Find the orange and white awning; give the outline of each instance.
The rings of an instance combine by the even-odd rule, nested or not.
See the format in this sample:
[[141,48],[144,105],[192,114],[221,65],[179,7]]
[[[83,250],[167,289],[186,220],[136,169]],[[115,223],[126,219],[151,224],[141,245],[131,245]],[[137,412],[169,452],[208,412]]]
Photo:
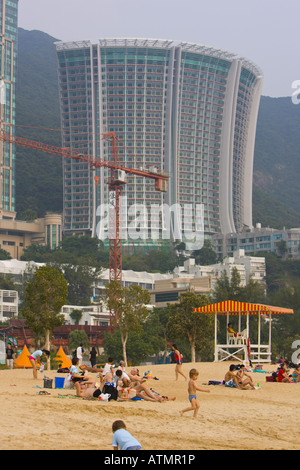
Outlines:
[[201,307],[196,308],[193,310],[194,312],[211,314],[230,315],[258,315],[259,313],[268,314],[292,314],[294,313],[293,309],[289,309],[285,308],[272,306],[261,304],[255,304],[244,302],[233,301],[227,300],[229,301],[225,301]]

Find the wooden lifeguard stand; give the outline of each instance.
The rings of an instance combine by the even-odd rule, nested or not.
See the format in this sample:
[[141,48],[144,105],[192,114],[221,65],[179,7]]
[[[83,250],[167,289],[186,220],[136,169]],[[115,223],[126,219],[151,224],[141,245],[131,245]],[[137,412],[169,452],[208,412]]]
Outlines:
[[[214,358],[215,362],[226,360],[230,358],[240,361],[246,360],[250,360],[255,363],[260,362],[271,362],[271,334],[272,314],[292,314],[295,312],[291,309],[283,308],[260,304],[255,304],[229,300],[193,309],[196,313],[211,314],[215,315],[215,339],[214,344],[215,348]],[[226,344],[218,344],[217,333],[217,319],[218,315],[226,315],[228,324],[230,315],[238,316],[238,323],[239,327],[237,336],[233,338],[227,334],[227,339]],[[249,320],[252,315],[258,315],[258,339],[257,344],[251,344],[249,336]],[[269,339],[268,344],[261,344],[261,315],[267,316],[269,324]],[[246,315],[246,329],[241,332],[241,317]]]

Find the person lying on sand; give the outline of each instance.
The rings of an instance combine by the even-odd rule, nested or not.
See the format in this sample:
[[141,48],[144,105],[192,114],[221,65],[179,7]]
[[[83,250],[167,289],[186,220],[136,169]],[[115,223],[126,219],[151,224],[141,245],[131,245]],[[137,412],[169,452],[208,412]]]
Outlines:
[[83,383],[77,382],[75,382],[76,394],[78,397],[85,398],[92,398],[90,397],[98,398],[101,394],[101,390],[96,386],[96,382],[91,381],[87,381]]
[[87,365],[83,364],[80,366],[79,367],[80,369],[85,372],[86,371],[94,373],[103,373],[103,368],[91,367]]
[[136,396],[143,399],[149,401],[157,402],[169,401],[163,397],[155,393],[147,386],[145,382],[147,381],[146,379],[142,378],[138,375],[138,370],[135,368],[133,368],[128,375],[132,383],[132,387],[136,392]]

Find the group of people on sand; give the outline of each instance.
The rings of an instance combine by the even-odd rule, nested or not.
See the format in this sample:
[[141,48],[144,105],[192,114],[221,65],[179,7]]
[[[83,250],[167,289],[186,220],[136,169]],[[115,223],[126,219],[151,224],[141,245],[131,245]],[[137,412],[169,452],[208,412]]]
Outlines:
[[243,390],[251,389],[255,389],[256,387],[250,375],[246,371],[245,365],[241,364],[237,370],[236,364],[231,364],[228,371],[225,375],[224,382],[225,387],[230,387],[237,388]]
[[[107,362],[103,368],[90,367],[85,365],[78,366],[78,358],[73,358],[70,370],[70,378],[76,389],[77,396],[82,397],[97,397],[108,390],[116,392],[113,395],[115,399],[123,400],[126,395],[128,397],[131,391],[135,397],[148,401],[159,402],[169,401],[168,396],[163,396],[151,389],[147,384],[148,380],[147,377],[140,377],[138,368],[134,368],[126,372],[124,361],[120,361],[117,367],[115,367],[113,358],[109,357]],[[89,372],[96,372],[99,374],[100,384],[91,378]],[[174,401],[174,397],[169,400]]]
[[284,361],[278,368],[276,372],[277,375],[276,380],[277,382],[286,383],[299,383],[300,381],[300,364],[295,364],[293,365],[294,369],[292,373],[289,367],[288,361]]
[[[96,398],[107,391],[107,386],[115,391],[113,399],[118,400],[122,400],[126,394],[128,399],[131,391],[135,397],[148,401],[157,402],[174,401],[176,397],[170,399],[166,396],[163,396],[156,392],[148,386],[148,379],[146,376],[140,377],[138,368],[134,367],[129,371],[126,371],[124,361],[120,361],[116,367],[113,358],[109,357],[104,367],[100,367],[83,365],[78,357],[74,357],[72,361],[72,365],[69,370],[69,377],[75,388],[77,397],[89,398],[92,397]],[[189,371],[189,381],[182,369],[182,356],[176,344],[172,344],[172,349],[176,363],[175,370],[175,380],[177,381],[180,374],[188,383],[188,398],[191,405],[179,411],[181,416],[188,411],[194,411],[193,415],[196,419],[200,406],[197,396],[197,392],[210,392],[210,390],[199,388],[197,384],[199,373],[197,369],[193,368]],[[241,390],[254,389],[258,388],[254,383],[244,364],[237,366],[232,363],[225,375],[223,383],[226,387],[236,388]],[[295,365],[295,369],[291,375],[288,368],[288,364],[284,362],[279,367],[277,371],[278,381],[287,383],[296,382],[300,382],[300,364]],[[33,366],[34,377],[36,377],[37,365],[37,361],[49,357],[49,351],[45,350],[37,350],[29,358]],[[100,384],[93,380],[90,373],[99,373]]]

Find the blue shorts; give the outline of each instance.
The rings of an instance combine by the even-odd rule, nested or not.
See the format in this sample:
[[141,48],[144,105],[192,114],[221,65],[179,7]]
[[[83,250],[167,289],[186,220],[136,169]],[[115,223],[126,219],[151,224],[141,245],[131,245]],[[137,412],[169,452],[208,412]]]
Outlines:
[[230,380],[224,384],[226,385],[224,386],[228,387],[237,388],[237,386],[233,381],[232,379]]
[[197,396],[195,395],[189,395],[189,400],[191,403],[192,399],[197,399]]
[[135,446],[127,447],[126,450],[141,450],[141,446],[139,445]]

